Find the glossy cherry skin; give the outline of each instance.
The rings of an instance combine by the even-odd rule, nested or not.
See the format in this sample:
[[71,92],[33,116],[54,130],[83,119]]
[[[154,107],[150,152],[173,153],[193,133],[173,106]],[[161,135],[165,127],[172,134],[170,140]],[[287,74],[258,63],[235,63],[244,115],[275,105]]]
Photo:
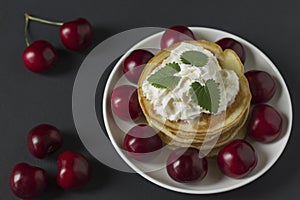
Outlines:
[[189,28],[185,26],[177,25],[178,26],[173,26],[168,28],[164,33],[162,36],[160,45],[162,50],[163,49],[166,48],[176,43],[186,40],[195,40],[195,37],[193,33]]
[[242,63],[244,64],[246,59],[246,53],[244,48],[241,43],[231,38],[225,38],[221,39],[216,42],[223,50],[227,49],[231,49],[236,52],[236,53],[239,57]]
[[62,188],[66,190],[73,190],[81,188],[86,185],[89,181],[91,177],[91,167],[90,163],[88,159],[82,155],[78,153],[70,151],[65,151],[58,156],[57,164],[58,166],[58,173],[56,177],[57,184]]
[[246,176],[247,175],[254,169],[257,164],[257,156],[255,151],[253,147],[249,143],[244,140],[234,140],[221,149],[221,150],[218,155],[217,159],[218,165],[221,171],[226,175],[233,178],[241,178]]
[[33,72],[40,73],[45,71],[54,66],[57,61],[57,54],[55,49],[49,42],[42,40],[37,40],[31,44],[24,50],[22,58],[24,64],[27,68],[28,69]]
[[250,136],[257,141],[266,143],[271,142],[277,139],[281,133],[282,131],[282,117],[281,115],[276,109],[269,105],[263,104],[258,104],[254,106],[248,125],[248,135]]
[[111,95],[111,104],[112,110],[120,119],[128,121],[132,120],[136,120],[140,118],[142,115],[142,111],[139,104],[138,99],[137,90],[134,86],[128,85],[123,85],[114,89]]
[[40,124],[32,129],[29,133],[27,139],[27,144],[28,148],[32,155],[38,158],[44,158],[57,150],[62,146],[63,142],[63,138],[59,130],[55,127],[51,125],[47,124]]
[[132,51],[124,61],[123,66],[123,71],[127,79],[133,83],[137,84],[140,76],[145,66],[150,59],[154,56],[151,52],[142,49],[139,49]]
[[269,101],[274,95],[276,90],[276,85],[274,80],[271,75],[264,71],[256,70],[253,70],[246,72],[245,75],[249,83],[250,90],[252,95],[252,99],[251,102],[254,103],[260,103]]
[[173,151],[169,156],[167,160],[167,172],[170,177],[176,181],[181,182],[188,182],[197,180],[201,181],[206,175],[207,174],[208,166],[207,159],[204,157],[200,158],[199,155],[199,150],[194,148],[189,147],[191,148],[179,148]]
[[29,165],[30,164],[24,163],[17,163],[19,164],[15,165],[10,174],[10,187],[13,193],[18,197],[23,199],[27,199],[39,196],[40,195],[44,192],[48,184],[48,179],[46,171],[41,168]]
[[159,151],[163,146],[162,140],[160,138],[156,132],[153,128],[145,124],[139,124],[130,129],[126,135],[124,139],[124,148],[130,156],[138,160],[142,160],[144,161],[149,160],[154,158],[158,155]]
[[76,20],[64,23],[60,28],[60,38],[65,47],[71,50],[75,50],[75,51],[84,49],[85,48],[91,43],[93,35],[93,31],[92,26],[86,19],[82,18],[81,18],[76,19]]

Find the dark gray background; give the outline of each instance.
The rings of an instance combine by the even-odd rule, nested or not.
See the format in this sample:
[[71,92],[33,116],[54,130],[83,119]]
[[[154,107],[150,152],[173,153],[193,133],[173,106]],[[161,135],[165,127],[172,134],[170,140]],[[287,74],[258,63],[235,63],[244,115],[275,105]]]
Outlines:
[[[9,172],[15,164],[24,161],[45,168],[51,176],[50,186],[40,199],[187,199],[238,199],[295,199],[300,196],[300,158],[298,148],[300,144],[299,125],[299,95],[296,90],[300,83],[298,78],[300,70],[299,61],[300,7],[296,0],[274,1],[263,1],[251,0],[247,1],[235,0],[219,1],[215,0],[197,1],[159,1],[153,0],[144,2],[131,0],[87,1],[74,0],[70,1],[55,0],[49,1],[35,1],[31,0],[23,1],[12,0],[8,1],[0,0],[0,130],[1,134],[0,147],[0,199],[15,199],[9,188]],[[151,183],[136,174],[129,174],[116,171],[107,167],[91,158],[93,166],[94,175],[89,185],[81,190],[75,191],[63,191],[56,186],[54,178],[56,171],[56,157],[58,153],[44,160],[39,160],[31,156],[26,147],[26,137],[29,130],[39,123],[45,122],[53,124],[62,130],[65,142],[61,151],[67,149],[77,151],[91,157],[82,144],[76,132],[72,116],[71,100],[73,83],[78,69],[84,58],[92,48],[108,37],[128,29],[150,26],[159,27],[168,27],[176,24],[194,25],[217,28],[231,32],[249,41],[265,52],[278,68],[285,79],[290,91],[293,103],[294,117],[294,123],[292,133],[287,148],[276,164],[263,176],[251,184],[229,192],[213,195],[186,195],[166,190]],[[23,34],[24,24],[23,14],[25,11],[34,15],[50,19],[64,21],[72,20],[80,16],[87,18],[93,25],[95,29],[95,37],[90,49],[82,52],[73,52],[65,50],[60,43],[58,35],[58,28],[50,26],[32,23],[30,29],[31,39],[45,39],[53,43],[59,50],[59,61],[56,68],[43,75],[32,74],[23,66],[21,56],[25,46]]]

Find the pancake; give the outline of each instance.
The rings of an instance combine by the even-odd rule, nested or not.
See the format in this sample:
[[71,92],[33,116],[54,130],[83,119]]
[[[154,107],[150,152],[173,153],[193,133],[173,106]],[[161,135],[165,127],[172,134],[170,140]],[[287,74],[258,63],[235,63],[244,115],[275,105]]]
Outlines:
[[154,110],[153,106],[149,100],[144,97],[142,89],[142,84],[153,70],[162,63],[164,59],[170,55],[170,51],[175,48],[179,44],[176,44],[168,48],[161,51],[148,62],[143,71],[140,77],[138,84],[138,96],[140,105],[145,116],[148,122],[155,121],[170,130],[189,134],[191,133],[206,133],[213,134],[222,131],[223,129],[227,130],[238,121],[246,110],[250,102],[251,98],[248,82],[244,74],[243,66],[239,58],[234,51],[227,49],[224,52],[217,44],[202,40],[197,41],[186,41],[186,42],[194,44],[203,46],[205,49],[209,50],[217,57],[221,67],[224,69],[230,69],[235,71],[239,78],[239,83],[240,88],[238,94],[234,103],[229,106],[226,111],[221,113],[217,115],[207,114],[202,114],[198,119],[193,121],[192,123],[181,120],[176,121],[172,121],[164,119]]
[[197,134],[191,134],[190,137],[184,137],[180,135],[170,131],[166,129],[161,129],[159,134],[163,140],[167,143],[173,143],[189,145],[192,144],[196,145],[200,145],[204,143],[207,143],[218,138],[218,143],[217,141],[216,145],[219,146],[225,143],[233,137],[241,128],[244,124],[247,119],[249,110],[248,108],[239,122],[239,123],[234,126],[230,129],[226,131],[223,131],[213,136],[204,135],[203,137],[197,137]]
[[210,137],[207,137],[201,140],[196,139],[198,138],[190,139],[179,137],[175,134],[171,133],[166,130],[162,130],[158,133],[162,140],[167,144],[173,146],[183,147],[187,147],[192,146],[196,148],[205,150],[213,148],[219,147],[226,144],[232,140],[235,136],[239,134],[240,130],[244,125],[247,119],[249,110],[248,108],[247,110],[238,124],[230,129],[230,130],[223,132],[220,133],[214,137],[208,138]]
[[[189,147],[193,147],[199,149],[202,154],[209,158],[212,158],[218,155],[219,151],[225,146],[231,142],[231,141],[239,139],[245,139],[247,131],[246,130],[246,126],[245,122],[243,125],[241,122],[240,127],[234,128],[232,130],[222,134],[219,138],[215,138],[215,140],[213,141],[207,141],[204,143],[194,143],[186,144],[174,142],[172,139],[167,136],[162,133],[164,132],[159,132],[159,134],[164,143],[168,144],[168,146],[167,147],[171,149],[175,149],[179,147],[184,147],[188,148]],[[246,122],[248,116],[245,119]]]
[[[138,99],[142,110],[149,125],[161,131],[159,135],[163,141],[171,147],[187,147],[191,146],[206,151],[217,152],[217,149],[236,138],[241,138],[245,134],[240,131],[248,117],[251,95],[247,79],[244,75],[244,67],[236,53],[233,50],[227,49],[223,51],[222,48],[215,43],[203,40],[196,41],[183,41],[190,44],[199,45],[213,53],[216,57],[222,69],[226,69],[233,70],[239,78],[239,90],[233,103],[224,111],[218,114],[209,114],[203,113],[198,117],[192,121],[186,121],[182,120],[172,121],[164,118],[156,112],[153,106],[143,93],[142,86],[143,83],[149,76],[164,60],[170,56],[170,52],[177,47],[180,43],[175,44],[168,48],[161,51],[148,62],[143,71],[138,82]],[[216,153],[212,153],[209,155],[213,155]]]

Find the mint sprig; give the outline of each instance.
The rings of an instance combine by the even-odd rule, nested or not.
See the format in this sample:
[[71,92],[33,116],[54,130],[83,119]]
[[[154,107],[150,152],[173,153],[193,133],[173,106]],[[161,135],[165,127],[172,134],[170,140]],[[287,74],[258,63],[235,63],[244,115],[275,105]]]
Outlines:
[[220,90],[217,83],[212,79],[210,79],[205,82],[205,85],[202,85],[198,82],[194,82],[191,84],[189,92],[191,96],[193,101],[197,103],[198,105],[212,113],[217,113],[218,109],[219,109],[220,99]]
[[208,56],[201,52],[192,50],[190,51],[186,51],[182,53],[181,57],[181,61],[185,64],[189,64],[197,67],[201,67],[205,66],[208,62]]
[[176,87],[181,78],[177,76],[174,76],[174,74],[180,72],[180,67],[178,63],[172,62],[174,63],[169,63],[165,66],[157,71],[153,74],[147,79],[150,84],[157,88],[166,88],[171,90],[172,89]]

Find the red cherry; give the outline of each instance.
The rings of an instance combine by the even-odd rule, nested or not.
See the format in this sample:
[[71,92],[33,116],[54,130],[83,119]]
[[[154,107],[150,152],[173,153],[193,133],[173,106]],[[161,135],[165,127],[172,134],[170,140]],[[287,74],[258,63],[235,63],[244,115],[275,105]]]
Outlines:
[[233,178],[241,178],[247,175],[254,169],[257,164],[257,156],[253,147],[247,142],[243,140],[235,140],[230,143],[224,147],[222,148],[217,157],[218,165],[221,171],[226,175]]
[[195,37],[193,33],[188,27],[179,25],[177,26],[173,26],[167,29],[164,33],[161,39],[161,44],[160,42],[161,49],[163,49],[168,47],[176,43],[186,40],[195,40]]
[[128,55],[123,64],[123,71],[127,79],[132,82],[136,84],[137,84],[140,76],[144,68],[147,63],[154,55],[150,52],[145,50],[139,49],[137,50],[135,50]]
[[216,42],[223,50],[227,49],[231,49],[236,52],[236,53],[239,57],[242,63],[244,64],[246,59],[246,53],[244,49],[244,48],[241,43],[231,38],[223,38]]
[[57,150],[62,146],[63,140],[62,136],[59,130],[55,127],[51,125],[47,124],[40,124],[32,129],[29,133],[27,139],[27,144],[30,151],[32,155],[38,158],[44,158]]
[[139,104],[138,99],[137,90],[134,86],[128,85],[123,85],[114,89],[111,95],[111,104],[112,110],[120,119],[128,121],[131,120],[135,120],[139,119],[142,115],[142,111]]
[[276,109],[269,105],[263,104],[259,104],[254,106],[250,120],[248,126],[248,133],[251,137],[257,141],[262,142],[271,142],[278,138],[282,130],[282,118],[280,114]]
[[199,150],[194,148],[178,148],[169,155],[167,162],[167,171],[170,177],[175,180],[179,182],[188,182],[197,180],[201,180],[206,176],[208,168],[208,164],[206,159],[205,157],[201,158],[199,156]]
[[159,152],[158,150],[162,148],[163,144],[162,141],[156,132],[153,128],[145,124],[140,124],[136,126],[135,126],[129,130],[125,137],[124,142],[124,148],[130,156],[138,160],[144,160],[142,161],[149,160],[155,158],[155,156],[157,156]]
[[274,96],[276,89],[276,85],[274,80],[271,75],[266,72],[257,70],[253,70],[246,72],[245,75],[249,83],[250,90],[252,95],[252,103],[260,103],[268,101]]
[[81,18],[76,19],[76,20],[64,23],[60,28],[60,38],[65,47],[71,50],[81,50],[85,48],[90,44],[92,40],[93,30],[91,25],[86,19],[82,18]]
[[66,190],[70,190],[82,188],[84,186],[88,183],[91,177],[91,167],[88,159],[86,158],[82,155],[78,153],[70,151],[65,151],[58,156],[57,165],[58,163],[58,173],[56,179],[58,185],[62,188]]
[[48,184],[48,180],[47,173],[43,169],[38,167],[32,166],[26,163],[17,163],[19,164],[15,165],[10,174],[10,187],[13,193],[20,198],[24,199],[36,197],[38,196],[44,192]]
[[33,72],[40,73],[45,71],[52,67],[53,67],[57,60],[57,55],[56,51],[52,45],[48,42],[43,40],[37,40],[30,45],[24,50],[22,59],[24,64],[29,70]]

